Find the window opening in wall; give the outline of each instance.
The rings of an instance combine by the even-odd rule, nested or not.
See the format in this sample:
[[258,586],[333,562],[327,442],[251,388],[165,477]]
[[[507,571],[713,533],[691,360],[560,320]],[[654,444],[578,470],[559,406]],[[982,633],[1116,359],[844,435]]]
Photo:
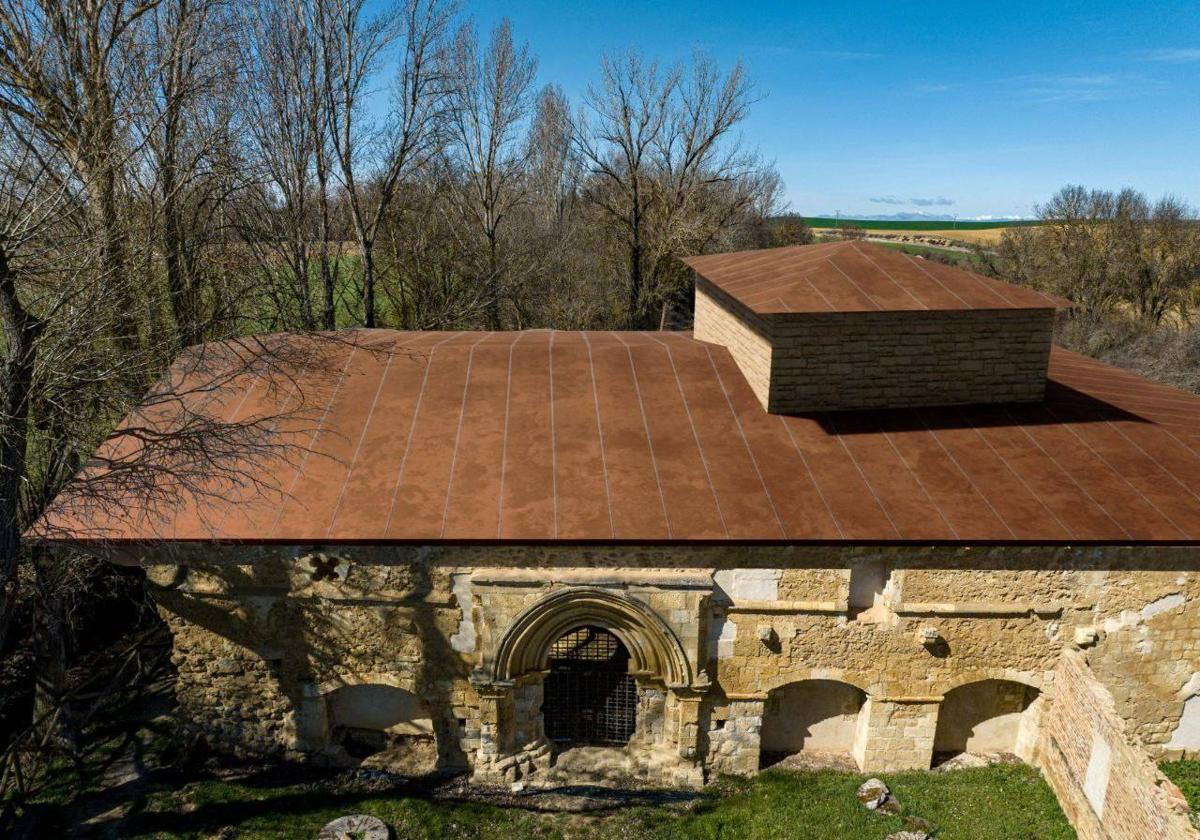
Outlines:
[[616,636],[601,627],[585,626],[569,631],[552,644],[549,659],[549,672],[543,684],[543,721],[547,737],[560,744],[626,744],[633,734],[636,723],[636,684],[629,672],[629,652]]

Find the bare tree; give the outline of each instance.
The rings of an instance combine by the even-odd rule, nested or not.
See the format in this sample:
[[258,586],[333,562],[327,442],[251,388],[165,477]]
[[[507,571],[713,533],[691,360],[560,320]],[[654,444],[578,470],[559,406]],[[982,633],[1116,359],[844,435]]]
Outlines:
[[633,326],[663,325],[672,296],[686,283],[677,263],[677,256],[702,251],[738,222],[741,215],[762,204],[760,198],[772,185],[754,157],[742,151],[733,131],[746,115],[755,95],[739,63],[724,75],[709,58],[697,53],[688,66],[663,70],[632,52],[619,60],[604,58],[600,85],[589,88],[576,136],[577,145],[590,170],[586,196],[620,233],[626,248],[627,288],[626,324]]
[[247,245],[258,257],[261,272],[270,279],[282,267],[287,275],[277,307],[283,327],[313,328],[316,322],[310,283],[314,163],[328,120],[320,46],[317,39],[321,22],[319,6],[306,0],[268,0],[247,7],[243,24],[246,35],[243,58],[248,95],[244,103],[250,148],[260,185],[255,194],[259,201],[242,224]]
[[626,326],[636,326],[642,321],[645,308],[645,267],[650,209],[658,173],[654,156],[670,116],[671,99],[679,82],[679,71],[675,68],[662,73],[655,61],[648,62],[632,51],[618,59],[606,55],[602,59],[600,84],[589,87],[584,98],[586,110],[581,116],[576,134],[578,148],[590,171],[591,177],[586,194],[589,201],[601,210],[607,219],[618,228],[626,249],[627,283]]
[[0,148],[6,164],[0,172],[0,323],[4,337],[0,389],[0,642],[4,641],[15,598],[15,576],[22,522],[20,502],[25,475],[29,440],[27,432],[33,394],[37,344],[45,324],[18,289],[23,252],[37,253],[42,250],[36,243],[40,232],[62,212],[62,194],[53,187],[46,193],[37,185],[47,183],[42,171],[44,167],[28,149],[16,150],[6,144]]
[[201,252],[215,241],[217,208],[241,185],[242,177],[233,173],[235,120],[232,98],[239,82],[233,33],[237,30],[223,0],[165,0],[150,13],[134,60],[145,80],[138,86],[147,94],[135,113],[134,128],[144,141],[147,163],[144,174],[149,181],[144,193],[161,252],[170,308],[180,345],[187,346],[202,340],[209,317],[203,300]]
[[1092,315],[1124,310],[1154,325],[1174,310],[1185,320],[1190,317],[1193,292],[1200,283],[1200,230],[1192,219],[1193,211],[1174,197],[1166,197],[1153,204],[1141,193],[1128,189],[1116,193],[1068,185],[1039,208],[1041,225],[1007,229],[993,252],[980,251],[980,257],[994,273],[1068,298]]
[[559,86],[545,85],[537,98],[528,136],[524,177],[526,196],[515,223],[514,239],[526,244],[524,270],[510,278],[510,297],[518,327],[533,323],[553,324],[565,329],[589,326],[598,321],[604,304],[595,282],[598,267],[584,256],[594,244],[584,223],[581,195],[584,168],[573,142],[574,127],[568,100]]
[[111,291],[123,298],[124,323],[119,338],[128,348],[137,342],[137,299],[127,273],[127,233],[120,210],[124,168],[130,160],[127,134],[130,111],[139,97],[129,60],[137,28],[160,0],[129,3],[122,0],[3,0],[0,4],[0,109],[7,113],[19,131],[36,133],[45,143],[60,152],[70,165],[70,176],[81,183],[88,199],[83,206],[93,229],[101,263],[110,273]]
[[473,24],[465,24],[458,30],[447,71],[449,104],[447,118],[451,140],[448,156],[451,183],[456,186],[454,206],[466,223],[467,230],[483,240],[483,258],[477,275],[487,302],[489,326],[494,330],[502,327],[501,302],[508,295],[501,250],[501,230],[527,190],[524,176],[529,147],[522,143],[517,131],[528,115],[536,63],[528,54],[527,45],[514,46],[510,23],[505,19],[492,31],[487,50],[482,54]]
[[577,201],[582,174],[581,164],[572,142],[574,130],[568,101],[561,88],[555,85],[547,85],[539,92],[529,133],[527,157],[528,187],[530,204],[542,223],[553,226],[563,225]]
[[811,244],[816,240],[812,230],[803,217],[790,215],[779,220],[773,231],[770,244],[781,247]]
[[[330,145],[362,260],[362,301],[364,326],[376,325],[376,270],[374,249],[382,219],[390,208],[402,179],[423,167],[435,153],[438,141],[437,123],[444,96],[441,55],[452,10],[443,0],[404,0],[401,6],[372,19],[365,14],[365,0],[325,0],[321,32],[330,128]],[[399,44],[395,81],[388,118],[376,125],[365,112],[369,88],[392,44]]]
[[651,299],[661,306],[657,326],[665,328],[670,305],[686,284],[687,273],[682,271],[677,257],[707,250],[718,236],[736,226],[741,218],[773,211],[778,178],[772,169],[761,167],[755,156],[744,151],[732,131],[746,118],[756,93],[739,61],[724,76],[711,58],[696,52],[686,70],[681,72],[662,137],[657,142],[662,179],[656,192],[659,220],[647,285]]
[[1117,195],[1112,233],[1119,296],[1142,319],[1157,325],[1173,310],[1185,320],[1191,317],[1191,297],[1200,281],[1200,232],[1197,228],[1194,211],[1178,198],[1167,196],[1152,204],[1139,192],[1127,189]]

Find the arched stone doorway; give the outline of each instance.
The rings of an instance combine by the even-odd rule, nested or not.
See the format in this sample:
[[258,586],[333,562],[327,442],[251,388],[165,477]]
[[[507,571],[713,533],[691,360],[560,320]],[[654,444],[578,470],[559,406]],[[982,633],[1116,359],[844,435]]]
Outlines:
[[568,631],[551,645],[548,672],[543,681],[542,717],[546,736],[558,746],[581,745],[626,745],[636,730],[637,690],[635,679],[629,672],[630,653],[619,639],[604,628],[588,625]]
[[694,666],[675,633],[649,604],[617,592],[595,587],[570,587],[547,594],[512,618],[471,676],[480,702],[480,744],[474,763],[476,779],[514,781],[558,765],[556,757],[581,752],[570,747],[597,743],[624,751],[632,766],[654,771],[654,781],[671,784],[698,784],[703,781],[698,751],[700,702],[710,685],[695,678]]

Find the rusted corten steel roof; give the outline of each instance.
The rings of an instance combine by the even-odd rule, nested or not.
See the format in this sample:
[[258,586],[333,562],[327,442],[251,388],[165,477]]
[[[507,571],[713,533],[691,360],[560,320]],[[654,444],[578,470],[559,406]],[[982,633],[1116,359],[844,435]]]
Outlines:
[[[277,488],[271,494],[213,482],[209,494],[186,495],[175,507],[134,501],[116,515],[77,512],[70,487],[32,534],[55,540],[213,540],[303,543],[414,541],[632,541],[1031,542],[1181,543],[1200,540],[1200,399],[1061,349],[1053,350],[1047,401],[1035,405],[935,408],[787,417],[765,413],[724,347],[698,342],[688,333],[534,332],[413,333],[362,331],[314,353],[329,375],[294,370],[294,382],[269,386],[260,375],[239,376],[213,393],[197,393],[202,409],[232,421],[268,416],[296,403],[299,386],[307,419],[283,416],[273,434],[290,433],[304,449],[247,467],[251,478]],[[170,402],[155,422],[171,422]],[[127,444],[119,440],[106,446],[109,456]]]
[[843,241],[834,243],[695,256],[684,260],[696,273],[759,314],[947,310],[966,310],[1070,308],[1071,304],[1065,300],[870,243]]

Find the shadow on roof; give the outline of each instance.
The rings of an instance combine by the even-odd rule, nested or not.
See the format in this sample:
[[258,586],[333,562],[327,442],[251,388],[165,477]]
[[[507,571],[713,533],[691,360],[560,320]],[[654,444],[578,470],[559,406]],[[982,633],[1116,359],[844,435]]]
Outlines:
[[1047,383],[1046,399],[1039,403],[1011,403],[832,412],[792,415],[815,420],[828,435],[844,435],[913,432],[981,428],[1021,427],[1111,422],[1119,421],[1145,423],[1150,421],[1115,405],[1050,379]]

